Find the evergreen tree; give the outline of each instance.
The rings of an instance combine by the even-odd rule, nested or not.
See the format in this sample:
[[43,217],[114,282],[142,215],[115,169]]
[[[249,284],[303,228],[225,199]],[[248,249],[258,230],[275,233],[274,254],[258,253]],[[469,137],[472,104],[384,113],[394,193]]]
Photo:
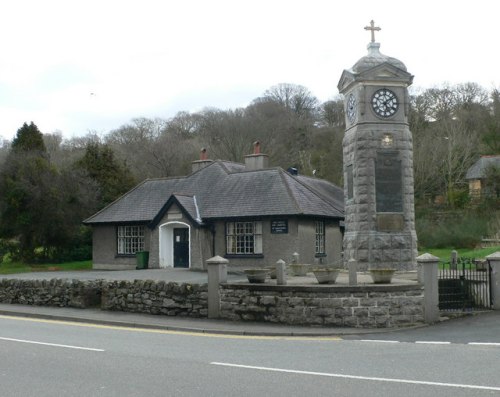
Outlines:
[[134,186],[135,182],[130,171],[125,165],[121,165],[116,159],[113,151],[109,146],[95,142],[91,142],[87,144],[84,156],[76,163],[76,167],[85,171],[90,178],[97,183],[99,189],[101,206],[107,205]]
[[12,142],[11,149],[16,152],[23,151],[34,151],[46,153],[46,149],[43,138],[43,134],[39,130],[37,126],[32,122],[30,124],[24,123],[22,127],[18,130],[16,135]]

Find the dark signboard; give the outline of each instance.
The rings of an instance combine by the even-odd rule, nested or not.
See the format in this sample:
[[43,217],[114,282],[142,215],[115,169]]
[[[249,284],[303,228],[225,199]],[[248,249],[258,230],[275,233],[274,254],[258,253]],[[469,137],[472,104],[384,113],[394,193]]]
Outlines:
[[271,223],[271,233],[274,234],[287,234],[288,232],[288,221],[286,220],[272,220]]
[[403,196],[402,177],[401,160],[400,160],[397,152],[386,152],[382,153],[378,153],[377,156],[375,168],[375,177],[376,181],[375,185],[376,191],[376,208],[377,212],[403,212]]

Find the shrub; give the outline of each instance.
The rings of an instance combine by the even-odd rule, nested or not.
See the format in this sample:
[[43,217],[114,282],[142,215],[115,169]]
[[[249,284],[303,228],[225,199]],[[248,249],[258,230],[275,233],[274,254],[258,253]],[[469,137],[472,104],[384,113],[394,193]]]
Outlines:
[[473,248],[477,246],[481,243],[482,237],[489,234],[489,217],[475,213],[453,213],[439,218],[430,216],[421,219],[417,219],[416,226],[419,246],[429,248],[455,247],[456,248]]

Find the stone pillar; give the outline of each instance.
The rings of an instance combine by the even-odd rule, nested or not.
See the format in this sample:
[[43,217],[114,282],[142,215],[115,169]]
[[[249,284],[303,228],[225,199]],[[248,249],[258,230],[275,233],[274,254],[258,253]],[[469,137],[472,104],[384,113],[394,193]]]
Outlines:
[[485,257],[491,267],[491,290],[490,290],[492,301],[492,307],[495,311],[500,309],[500,252],[498,251]]
[[420,269],[419,276],[419,281],[424,284],[424,321],[427,323],[433,323],[439,321],[439,302],[438,279],[438,268],[439,258],[428,253],[426,253],[416,258]]
[[456,250],[452,250],[451,253],[450,269],[453,270],[457,270],[458,257],[458,253]]
[[227,268],[228,260],[219,256],[212,257],[206,261],[208,277],[208,318],[218,318],[220,315],[220,299],[219,284],[227,282]]
[[276,265],[277,285],[286,285],[286,273],[285,275],[286,263],[281,259],[276,262]]

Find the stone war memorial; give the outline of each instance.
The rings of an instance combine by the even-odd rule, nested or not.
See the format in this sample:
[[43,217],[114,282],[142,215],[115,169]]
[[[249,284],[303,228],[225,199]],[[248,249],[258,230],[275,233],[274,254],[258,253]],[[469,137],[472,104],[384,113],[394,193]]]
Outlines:
[[381,29],[372,22],[365,29],[371,31],[371,41],[368,45],[368,54],[342,73],[338,86],[339,91],[345,98],[346,129],[343,141],[343,165],[345,210],[344,267],[355,261],[358,270],[377,269],[416,270],[417,240],[415,229],[413,159],[412,138],[408,122],[409,101],[408,88],[414,79],[401,60],[381,54],[379,43],[375,42],[375,32]]

